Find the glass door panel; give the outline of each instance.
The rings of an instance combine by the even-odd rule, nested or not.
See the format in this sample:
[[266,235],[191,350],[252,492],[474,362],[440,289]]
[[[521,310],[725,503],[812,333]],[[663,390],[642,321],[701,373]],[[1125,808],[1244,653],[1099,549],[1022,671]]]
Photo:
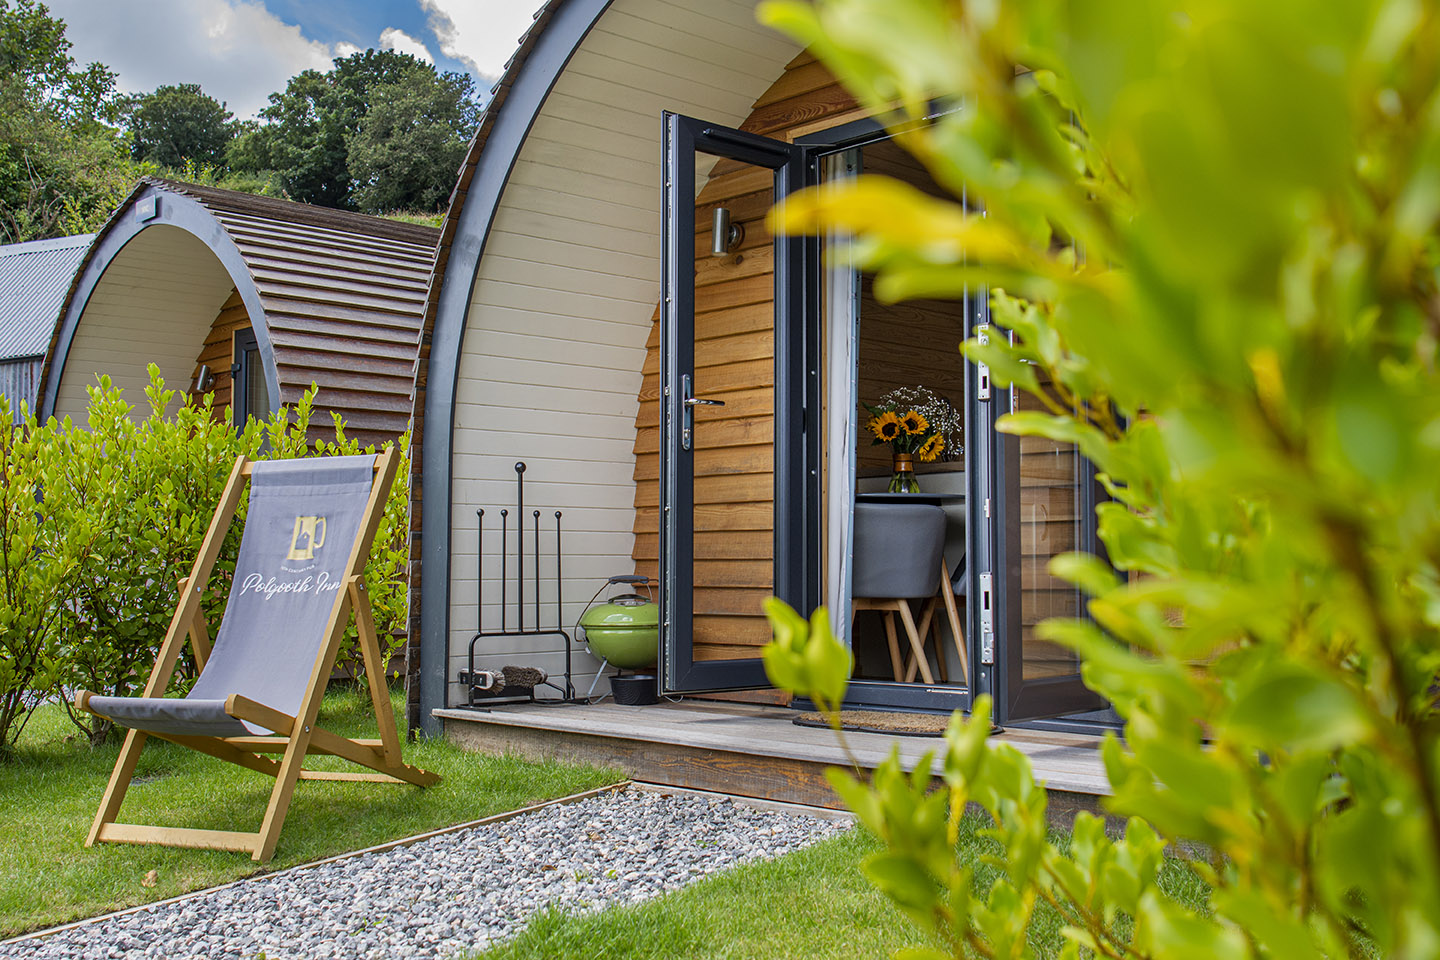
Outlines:
[[[1049,560],[1060,553],[1086,549],[1081,517],[1089,477],[1086,463],[1073,445],[1038,437],[1019,438],[1019,494],[1021,561],[1020,591],[1022,679],[1026,680],[1075,676],[1080,668],[1075,652],[1037,638],[1036,624],[1053,617],[1073,618],[1084,613],[1080,591],[1048,573]],[[1017,397],[1020,411],[1043,411],[1043,404],[1024,392]]]
[[[696,662],[753,658],[772,635],[761,604],[776,591],[774,560],[775,368],[774,246],[764,220],[775,199],[773,170],[747,162],[697,152],[693,272],[694,292],[692,407],[693,500],[689,507],[694,548],[688,578],[693,588],[692,645]],[[721,256],[715,256],[715,215],[729,221],[731,234],[720,238]]]
[[[1078,590],[1048,573],[1048,564],[1055,555],[1076,550],[1096,551],[1094,510],[1097,499],[1093,468],[1072,445],[1035,437],[1018,437],[996,433],[993,437],[996,464],[994,538],[997,545],[997,574],[995,664],[997,719],[1001,723],[1058,716],[1103,707],[1103,700],[1084,686],[1080,676],[1080,661],[1071,650],[1039,639],[1036,626],[1048,618],[1085,616],[1083,598]],[[998,412],[1040,410],[1043,406],[1029,394],[1016,390],[994,390]]]
[[666,114],[666,174],[663,291],[661,310],[661,685],[666,692],[733,689],[767,685],[758,650],[771,636],[761,603],[773,594],[808,612],[813,561],[807,546],[807,490],[805,408],[802,241],[772,238],[765,227],[765,214],[800,181],[799,151],[791,145],[678,115]]

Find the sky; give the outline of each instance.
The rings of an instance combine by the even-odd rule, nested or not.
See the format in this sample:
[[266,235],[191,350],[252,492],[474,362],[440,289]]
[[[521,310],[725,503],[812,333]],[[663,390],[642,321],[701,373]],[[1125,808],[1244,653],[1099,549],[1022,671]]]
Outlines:
[[118,74],[118,86],[125,93],[144,93],[166,84],[199,83],[205,92],[226,104],[238,118],[249,119],[266,104],[269,93],[283,89],[290,77],[308,68],[329,70],[333,58],[373,47],[410,53],[434,63],[439,69],[471,73],[484,96],[513,52],[541,0],[45,0],[52,15],[66,21],[72,56],[81,64],[99,60]]

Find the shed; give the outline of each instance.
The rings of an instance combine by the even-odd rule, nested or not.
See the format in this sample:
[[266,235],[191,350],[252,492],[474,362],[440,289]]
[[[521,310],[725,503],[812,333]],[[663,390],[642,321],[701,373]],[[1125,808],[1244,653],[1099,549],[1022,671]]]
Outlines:
[[66,295],[44,359],[39,404],[43,415],[75,415],[85,408],[87,387],[102,373],[136,396],[148,381],[147,364],[154,362],[171,386],[214,389],[219,406],[232,406],[238,419],[294,403],[313,382],[317,387],[317,429],[328,427],[330,410],[341,414],[351,436],[365,442],[394,438],[408,428],[419,325],[438,229],[187,183],[149,178],[142,180],[93,239]]
[[45,352],[50,343],[59,309],[78,265],[95,235],[81,235],[0,246],[0,394],[9,399],[13,420],[19,421],[21,401],[35,411],[39,380]]
[[[421,670],[411,720],[432,730],[468,719],[466,671],[473,640],[476,668],[516,664],[560,670],[563,639],[475,637],[502,619],[498,537],[477,535],[477,510],[512,505],[516,461],[526,461],[527,505],[565,512],[564,611],[549,624],[569,630],[584,600],[613,573],[655,576],[660,600],[659,690],[671,696],[712,695],[784,700],[768,688],[758,651],[770,635],[760,604],[774,594],[807,611],[823,603],[857,658],[851,706],[941,712],[967,708],[975,691],[995,694],[1000,721],[1015,724],[1097,708],[1073,655],[1034,636],[1038,620],[1081,610],[1077,594],[1045,573],[1050,555],[1093,546],[1094,473],[1071,447],[998,435],[990,425],[1015,402],[962,360],[958,344],[988,319],[986,290],[958,302],[879,303],[838,242],[769,236],[764,215],[791,191],[875,170],[931,192],[940,189],[806,49],[758,24],[750,0],[552,0],[539,13],[495,90],[463,168],[444,224],[427,302],[417,376],[412,523],[412,660]],[[943,508],[943,562],[930,595],[959,609],[910,659],[852,611],[855,565],[883,560],[857,541],[856,503],[890,503],[891,459],[871,449],[864,405],[917,386],[946,432],[946,456],[918,467],[924,501]],[[537,571],[542,614],[555,599],[556,559],[543,551],[523,568]]]

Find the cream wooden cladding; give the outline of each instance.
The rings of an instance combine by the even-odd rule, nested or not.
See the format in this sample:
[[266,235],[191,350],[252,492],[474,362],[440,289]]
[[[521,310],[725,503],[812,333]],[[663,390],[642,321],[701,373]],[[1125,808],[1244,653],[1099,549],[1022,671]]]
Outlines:
[[[476,277],[458,374],[454,425],[450,588],[450,679],[461,666],[477,622],[475,510],[514,504],[514,460],[526,460],[527,504],[564,511],[567,630],[593,591],[610,575],[631,572],[636,509],[636,416],[660,275],[661,112],[667,109],[735,125],[747,118],[754,103],[797,52],[794,44],[755,22],[753,4],[721,0],[707,3],[670,0],[615,0],[577,50],[540,111],[511,173]],[[557,672],[563,663],[559,643],[546,638],[523,642],[499,638],[476,647],[479,665],[526,664]],[[497,541],[486,539],[486,624],[499,625]],[[553,559],[541,562],[542,616],[553,619]],[[576,670],[595,667],[581,651]]]
[[224,266],[199,239],[176,227],[160,225],[143,230],[116,256],[94,290],[74,335],[57,394],[54,415],[82,420],[88,403],[86,387],[94,384],[97,374],[108,374],[140,417],[148,413],[143,391],[148,382],[147,364],[155,362],[168,385],[183,392],[189,385],[207,333],[233,287]]

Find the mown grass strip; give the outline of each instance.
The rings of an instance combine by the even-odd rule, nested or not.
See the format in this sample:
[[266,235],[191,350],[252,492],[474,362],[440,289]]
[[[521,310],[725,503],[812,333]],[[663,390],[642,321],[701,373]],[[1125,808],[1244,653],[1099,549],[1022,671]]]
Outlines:
[[[82,844],[118,752],[118,743],[91,749],[57,706],[42,708],[32,720],[16,750],[0,760],[0,936],[10,936],[177,895],[261,872],[270,872],[598,787],[624,779],[619,771],[468,753],[439,738],[405,746],[406,761],[439,772],[443,782],[426,790],[400,785],[302,781],[297,788],[274,861],[262,868],[241,853],[105,844],[87,850]],[[151,741],[145,750],[120,816],[125,821],[206,828],[257,829],[274,780],[166,743]],[[374,736],[374,715],[354,690],[338,689],[326,696],[320,722],[342,736]],[[333,758],[315,758],[308,764],[318,769],[345,769],[348,765]],[[143,885],[153,869],[154,886]],[[396,715],[404,716],[397,694]]]

